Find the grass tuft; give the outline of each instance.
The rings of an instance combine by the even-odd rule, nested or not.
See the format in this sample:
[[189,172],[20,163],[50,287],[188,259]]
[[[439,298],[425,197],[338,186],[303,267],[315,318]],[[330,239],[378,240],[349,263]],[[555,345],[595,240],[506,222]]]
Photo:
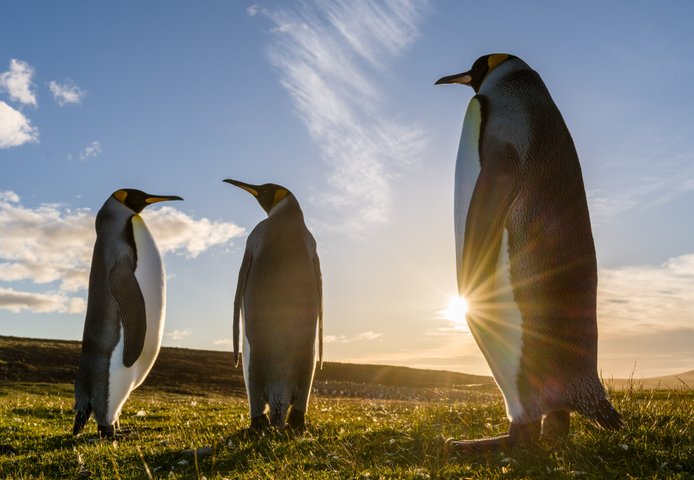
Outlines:
[[694,477],[692,406],[694,395],[690,389],[659,391],[647,390],[635,382],[627,390],[612,392],[612,400],[627,422],[625,430],[607,433],[579,416],[572,416],[572,432],[569,438],[542,445],[534,451],[521,450],[448,458],[443,447],[446,438],[472,438],[503,434],[508,428],[500,395],[472,395],[464,399],[402,400],[314,397],[307,416],[307,431],[299,436],[277,431],[259,435],[249,434],[246,399],[212,394],[202,397],[151,389],[137,390],[126,404],[120,421],[125,433],[115,441],[99,440],[94,421],[90,421],[82,435],[74,438],[70,433],[72,418],[72,385],[57,384],[9,383],[0,386],[0,478],[14,479],[73,478],[211,479],[238,478],[393,478],[416,479],[460,478],[538,478],[542,479],[663,478],[682,479]]

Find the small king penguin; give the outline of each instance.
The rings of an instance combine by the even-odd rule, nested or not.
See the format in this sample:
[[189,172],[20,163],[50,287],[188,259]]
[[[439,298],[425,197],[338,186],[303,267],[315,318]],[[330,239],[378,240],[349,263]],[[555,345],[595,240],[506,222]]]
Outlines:
[[[274,184],[253,185],[234,180],[223,180],[252,194],[268,215],[250,232],[239,273],[234,303],[233,328],[234,361],[238,367],[240,317],[243,321],[243,373],[249,404],[252,430],[263,430],[269,427],[303,429],[316,362],[315,357],[316,334],[318,329],[319,360],[322,367],[323,308],[321,271],[314,238],[306,226],[301,208],[295,196],[284,187]],[[266,414],[269,405],[269,420]]]
[[464,120],[455,170],[454,220],[458,290],[469,306],[466,317],[471,332],[486,359],[502,393],[510,423],[509,434],[498,437],[448,443],[457,452],[490,450],[521,445],[530,447],[540,438],[568,435],[570,411],[577,411],[607,429],[618,429],[624,422],[608,399],[597,373],[597,330],[596,313],[597,263],[583,180],[576,149],[566,125],[540,76],[518,57],[507,54],[490,54],[478,58],[469,71],[439,79],[436,84],[464,84],[473,88],[476,95],[470,100]]
[[162,201],[183,200],[177,196],[151,195],[135,189],[122,189],[113,193],[103,205],[96,217],[97,238],[94,248],[89,283],[88,301],[79,367],[75,387],[75,417],[73,434],[77,434],[83,429],[93,411],[100,435],[111,438],[115,436],[121,410],[130,393],[142,383],[153,365],[160,349],[164,325],[165,303],[165,273],[161,257],[153,238],[139,213],[148,205]]

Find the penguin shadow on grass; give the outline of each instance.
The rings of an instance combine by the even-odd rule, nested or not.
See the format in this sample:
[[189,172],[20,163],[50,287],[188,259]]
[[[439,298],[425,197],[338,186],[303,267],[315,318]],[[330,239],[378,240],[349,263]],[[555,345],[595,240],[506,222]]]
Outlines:
[[242,428],[225,437],[222,441],[207,446],[199,445],[189,450],[173,452],[164,452],[146,457],[146,463],[156,473],[171,471],[179,471],[192,468],[197,463],[203,468],[207,468],[208,464],[214,464],[217,469],[222,469],[228,472],[246,472],[251,466],[249,460],[259,456],[267,458],[274,458],[277,454],[278,446],[287,445],[294,442],[296,437],[313,434],[309,431],[298,432],[289,428],[279,429],[271,428],[264,430],[254,430],[250,428]]
[[123,427],[116,429],[112,432],[104,432],[99,430],[79,433],[78,435],[71,435],[72,438],[79,442],[86,443],[91,443],[104,442],[104,443],[121,441],[128,442],[132,442],[140,440],[144,431],[163,430],[160,428],[150,428],[142,426],[136,427]]

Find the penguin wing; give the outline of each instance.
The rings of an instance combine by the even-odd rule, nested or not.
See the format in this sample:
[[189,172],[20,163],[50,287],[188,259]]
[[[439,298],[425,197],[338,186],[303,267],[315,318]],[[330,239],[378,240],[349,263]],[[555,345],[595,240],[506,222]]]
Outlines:
[[134,273],[135,268],[132,256],[122,255],[115,263],[109,272],[110,288],[111,294],[118,304],[120,320],[123,326],[124,338],[123,364],[127,367],[131,367],[139,357],[143,349],[147,327],[146,318],[145,301]]
[[516,197],[519,182],[518,159],[515,149],[509,144],[494,142],[493,138],[483,142],[480,150],[482,154],[480,160],[481,168],[472,195],[466,219],[461,262],[459,266],[460,292],[470,302],[485,302],[491,299],[489,295],[494,293],[492,288],[504,227],[508,213]]
[[239,363],[239,346],[240,312],[248,277],[252,263],[252,254],[250,250],[246,250],[242,262],[239,273],[234,303],[233,326],[233,338],[234,360],[235,366],[237,367]]
[[314,271],[317,284],[317,290],[319,302],[318,322],[319,338],[319,359],[320,367],[322,370],[323,358],[323,302],[322,279],[322,275],[320,267],[320,262],[318,256],[315,256],[313,260]]

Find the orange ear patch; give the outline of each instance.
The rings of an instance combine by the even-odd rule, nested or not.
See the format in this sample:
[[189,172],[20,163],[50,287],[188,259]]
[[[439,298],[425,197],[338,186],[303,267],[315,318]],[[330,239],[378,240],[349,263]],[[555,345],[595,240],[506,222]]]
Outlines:
[[288,194],[288,190],[280,189],[275,192],[275,193],[273,201],[273,207],[280,201]]
[[124,190],[118,190],[118,191],[114,193],[114,196],[119,202],[124,203],[127,196],[127,192]]
[[495,55],[491,55],[488,59],[488,71],[490,72],[500,64],[506,60],[509,56],[508,54],[493,54]]

